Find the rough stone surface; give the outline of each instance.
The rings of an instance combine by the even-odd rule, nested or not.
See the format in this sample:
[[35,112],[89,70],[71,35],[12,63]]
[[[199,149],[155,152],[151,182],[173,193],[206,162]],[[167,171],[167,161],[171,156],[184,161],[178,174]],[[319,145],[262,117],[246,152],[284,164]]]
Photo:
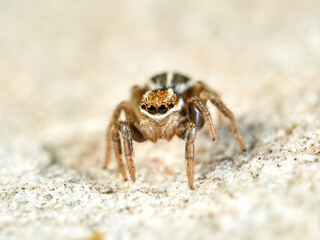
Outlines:
[[[0,4],[0,188],[0,239],[271,239],[319,239],[320,233],[320,30],[319,1],[253,1],[249,0],[227,1],[158,1],[154,0],[124,1],[20,1],[0,1]],[[178,139],[167,142],[135,144],[137,182],[122,181],[114,160],[106,171],[101,169],[103,153],[105,127],[116,104],[128,97],[131,85],[143,83],[150,75],[164,70],[177,70],[203,80],[219,92],[238,120],[241,134],[246,141],[247,151],[241,152],[232,135],[227,118],[219,123],[214,106],[210,106],[215,122],[218,140],[211,143],[206,128],[197,134],[196,148],[195,191],[188,190],[184,158],[184,142]]]

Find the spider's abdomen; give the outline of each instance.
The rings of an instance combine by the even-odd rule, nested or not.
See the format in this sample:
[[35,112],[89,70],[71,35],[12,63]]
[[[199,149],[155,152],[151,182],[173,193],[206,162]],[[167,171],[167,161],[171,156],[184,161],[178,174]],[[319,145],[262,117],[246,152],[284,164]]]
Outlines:
[[193,81],[188,77],[179,73],[170,72],[166,72],[154,76],[150,79],[149,84],[150,89],[154,90],[157,89],[166,89],[171,88],[176,92],[180,94],[188,88],[192,86],[193,85]]

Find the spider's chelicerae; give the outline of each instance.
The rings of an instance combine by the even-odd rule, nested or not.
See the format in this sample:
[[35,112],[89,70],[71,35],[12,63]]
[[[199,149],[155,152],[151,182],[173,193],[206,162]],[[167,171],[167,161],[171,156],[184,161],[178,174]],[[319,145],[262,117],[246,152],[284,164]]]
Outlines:
[[[189,187],[193,190],[194,174],[194,143],[197,130],[203,127],[204,123],[207,124],[210,136],[213,141],[216,139],[212,118],[206,104],[208,100],[217,107],[219,111],[230,120],[232,131],[240,147],[244,150],[244,144],[239,134],[233,113],[229,110],[221,100],[218,94],[202,82],[198,81],[194,82],[189,78],[178,73],[163,73],[152,77],[148,83],[144,86],[133,86],[131,92],[131,99],[120,103],[116,108],[106,131],[106,150],[104,168],[108,165],[110,158],[112,147],[112,142],[118,166],[123,177],[126,181],[127,177],[121,155],[123,150],[131,179],[135,182],[135,170],[133,158],[133,151],[132,140],[139,142],[143,142],[148,140],[155,142],[159,139],[171,140],[176,135],[185,140],[185,155]],[[125,113],[125,121],[119,120],[121,112]],[[121,146],[121,139],[123,143]]]

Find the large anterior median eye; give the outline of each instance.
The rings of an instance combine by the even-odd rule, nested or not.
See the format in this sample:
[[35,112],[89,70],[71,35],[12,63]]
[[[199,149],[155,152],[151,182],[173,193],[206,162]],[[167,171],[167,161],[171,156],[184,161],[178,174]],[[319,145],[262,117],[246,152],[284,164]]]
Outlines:
[[166,113],[168,109],[166,105],[160,105],[158,108],[158,112],[162,114]]
[[147,109],[150,114],[154,114],[158,111],[157,110],[153,105],[149,105]]

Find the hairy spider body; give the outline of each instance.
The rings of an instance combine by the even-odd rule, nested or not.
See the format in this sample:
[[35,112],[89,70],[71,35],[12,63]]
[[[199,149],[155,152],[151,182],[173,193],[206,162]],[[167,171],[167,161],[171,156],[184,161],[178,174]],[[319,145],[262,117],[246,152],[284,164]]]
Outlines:
[[[206,122],[212,141],[216,138],[211,115],[206,106],[208,100],[214,104],[230,121],[232,131],[240,147],[244,150],[244,145],[238,131],[236,122],[232,113],[220,99],[219,95],[203,83],[199,81],[195,82],[186,76],[178,73],[162,73],[152,77],[148,83],[143,87],[135,86],[132,88],[130,101],[121,102],[115,110],[109,125],[106,131],[106,149],[104,167],[108,165],[110,158],[113,143],[114,150],[119,169],[125,181],[127,177],[121,155],[123,150],[131,179],[135,182],[135,171],[133,159],[133,151],[132,140],[139,142],[143,142],[147,140],[155,142],[159,139],[171,140],[176,135],[185,140],[186,144],[185,151],[185,157],[187,165],[187,172],[189,187],[193,190],[194,158],[194,143],[197,130],[202,128]],[[122,110],[125,114],[126,121],[118,120]],[[121,140],[122,138],[123,146],[121,146]]]

